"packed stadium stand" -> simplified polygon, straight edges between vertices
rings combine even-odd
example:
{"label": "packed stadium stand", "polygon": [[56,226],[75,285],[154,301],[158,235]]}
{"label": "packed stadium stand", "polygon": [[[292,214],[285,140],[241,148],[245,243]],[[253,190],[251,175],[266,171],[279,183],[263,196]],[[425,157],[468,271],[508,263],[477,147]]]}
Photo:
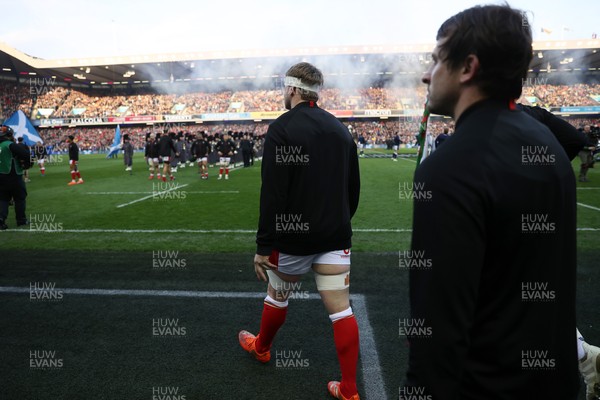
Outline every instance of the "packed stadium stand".
{"label": "packed stadium stand", "polygon": [[[59,149],[68,135],[74,134],[83,150],[103,151],[110,145],[117,124],[131,137],[136,148],[142,148],[146,132],[168,129],[183,132],[206,132],[213,135],[228,131],[236,133],[247,132],[259,138],[265,133],[269,122],[284,112],[281,91],[282,79],[288,66],[302,60],[312,62],[323,70],[327,82],[320,94],[319,104],[352,127],[356,136],[363,135],[369,144],[386,145],[397,133],[405,146],[413,143],[426,95],[426,86],[420,83],[420,75],[429,67],[431,46],[400,48],[378,48],[320,49],[273,52],[266,54],[198,54],[164,55],[97,60],[39,60],[0,43],[0,120],[21,109],[39,129],[46,143]],[[597,125],[600,107],[600,39],[585,42],[533,44],[535,52],[528,78],[523,81],[523,93],[518,102],[540,106],[567,117],[577,127],[587,123]],[[452,130],[452,120],[433,117],[430,126],[431,131],[440,132],[446,127]]]}

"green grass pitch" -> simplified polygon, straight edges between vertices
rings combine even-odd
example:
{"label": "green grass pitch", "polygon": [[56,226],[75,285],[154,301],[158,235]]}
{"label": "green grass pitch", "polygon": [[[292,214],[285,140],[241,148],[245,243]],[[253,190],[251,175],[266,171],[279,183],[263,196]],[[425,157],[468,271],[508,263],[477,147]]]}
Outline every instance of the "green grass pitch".
{"label": "green grass pitch", "polygon": [[[268,366],[257,363],[239,348],[236,334],[241,328],[257,332],[262,304],[261,297],[223,298],[64,294],[61,298],[31,300],[30,285],[54,285],[59,288],[186,291],[220,293],[264,293],[265,284],[257,281],[252,266],[260,184],[260,161],[250,168],[233,170],[229,180],[217,181],[218,168],[210,168],[210,180],[201,180],[196,167],[178,170],[176,183],[162,184],[150,180],[141,154],[135,153],[132,175],[124,170],[122,158],[106,160],[103,155],[83,155],[79,164],[85,184],[67,187],[70,177],[66,160],[49,165],[43,178],[34,166],[31,170],[27,211],[33,226],[14,230],[14,213],[10,210],[8,231],[0,232],[0,287],[22,288],[22,292],[0,292],[0,354],[1,398],[14,399],[227,399],[327,399],[326,381],[339,378],[330,322],[320,301],[301,298],[291,300],[287,321],[276,340],[273,351],[279,351]],[[364,295],[367,320],[372,328],[372,338],[379,360],[384,391],[374,400],[397,398],[405,370],[407,351],[405,339],[399,335],[399,319],[409,317],[407,285],[408,273],[398,267],[398,251],[409,250],[412,209],[410,200],[400,199],[400,186],[411,183],[415,166],[414,157],[392,162],[390,158],[361,158],[360,163],[362,188],[359,209],[354,219],[352,293]],[[589,183],[578,183],[578,326],[589,342],[600,344],[599,292],[596,283],[600,277],[600,170],[592,169]],[[180,335],[154,335],[153,324],[176,320]],[[298,293],[313,296],[317,293],[311,277],[305,276]],[[62,361],[45,369],[30,367],[41,353],[50,361]],[[363,369],[359,370],[359,390],[365,394],[369,384]],[[371,357],[364,350],[360,357]]]}

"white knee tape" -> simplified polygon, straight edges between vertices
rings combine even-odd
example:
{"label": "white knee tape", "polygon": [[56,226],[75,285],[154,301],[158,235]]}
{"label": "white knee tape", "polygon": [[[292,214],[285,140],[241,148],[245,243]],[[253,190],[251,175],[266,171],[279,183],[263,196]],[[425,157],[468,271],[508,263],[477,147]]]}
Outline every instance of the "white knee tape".
{"label": "white knee tape", "polygon": [[278,275],[271,270],[267,270],[267,274],[269,278],[269,283],[273,289],[277,290],[275,291],[289,292],[293,291],[295,286],[297,283],[285,281],[281,279]]}
{"label": "white knee tape", "polygon": [[349,279],[350,271],[341,274],[333,275],[323,275],[315,272],[315,280],[317,287],[318,291],[333,290],[341,290],[349,288]]}

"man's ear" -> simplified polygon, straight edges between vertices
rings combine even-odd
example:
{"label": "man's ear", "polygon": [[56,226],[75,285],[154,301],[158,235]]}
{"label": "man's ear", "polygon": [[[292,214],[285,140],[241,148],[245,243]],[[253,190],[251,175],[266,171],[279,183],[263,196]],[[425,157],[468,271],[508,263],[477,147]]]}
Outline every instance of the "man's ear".
{"label": "man's ear", "polygon": [[476,76],[480,68],[480,63],[478,57],[473,54],[468,55],[463,64],[461,71],[460,82],[463,83],[467,83],[473,80]]}

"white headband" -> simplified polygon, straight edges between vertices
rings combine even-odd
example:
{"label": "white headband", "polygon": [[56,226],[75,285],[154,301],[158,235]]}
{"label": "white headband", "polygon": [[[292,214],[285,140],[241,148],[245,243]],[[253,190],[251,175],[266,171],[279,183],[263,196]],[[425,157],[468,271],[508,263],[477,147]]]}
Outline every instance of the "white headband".
{"label": "white headband", "polygon": [[295,77],[287,76],[286,76],[284,80],[284,86],[290,86],[295,87],[306,90],[318,93],[321,86],[317,85],[313,85],[311,86],[304,83],[303,83],[301,79]]}

